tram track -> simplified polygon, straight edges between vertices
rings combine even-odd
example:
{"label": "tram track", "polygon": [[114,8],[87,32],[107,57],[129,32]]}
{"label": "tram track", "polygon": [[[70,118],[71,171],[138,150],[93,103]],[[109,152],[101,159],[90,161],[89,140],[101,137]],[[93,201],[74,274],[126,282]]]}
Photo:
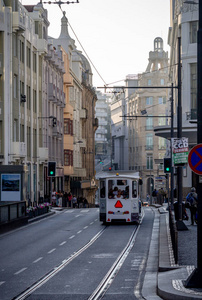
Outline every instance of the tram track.
{"label": "tram track", "polygon": [[89,300],[98,300],[103,298],[116,276],[124,262],[131,250],[135,243],[136,237],[138,233],[140,226],[137,226],[134,230],[130,237],[130,238],[127,244],[114,263],[110,269],[97,287],[92,294],[88,299]]}
{"label": "tram track", "polygon": [[[90,300],[97,300],[102,299],[113,282],[113,281],[118,273],[127,257],[134,245],[140,226],[137,226],[133,231],[126,245],[109,270],[100,282],[97,287],[93,292],[87,299]],[[100,238],[100,236],[110,227],[106,226],[101,230],[87,243],[81,248],[75,252],[66,259],[62,261],[62,263],[53,269],[40,279],[17,296],[11,299],[14,300],[21,300],[25,299],[46,283],[64,268],[85,251],[96,241]]]}
{"label": "tram track", "polygon": [[101,230],[87,243],[81,248],[75,252],[66,259],[62,261],[62,263],[58,266],[56,267],[38,281],[21,293],[17,296],[11,299],[14,300],[21,300],[25,299],[31,294],[43,285],[70,263],[77,257],[93,244],[104,232],[108,227],[106,226]]}

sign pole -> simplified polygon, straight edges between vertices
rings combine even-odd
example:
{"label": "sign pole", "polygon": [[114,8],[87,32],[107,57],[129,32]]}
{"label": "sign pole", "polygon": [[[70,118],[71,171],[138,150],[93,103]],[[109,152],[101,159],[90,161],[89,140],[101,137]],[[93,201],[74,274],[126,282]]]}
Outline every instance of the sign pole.
{"label": "sign pole", "polygon": [[[197,236],[197,268],[193,272],[188,278],[185,283],[185,286],[189,288],[202,288],[202,279],[201,281],[202,275],[202,184],[199,180],[199,174],[197,177],[197,182],[198,206],[198,213]],[[197,140],[198,144],[202,143],[202,0],[199,0],[199,25],[197,45]],[[199,163],[201,159],[200,156]]]}

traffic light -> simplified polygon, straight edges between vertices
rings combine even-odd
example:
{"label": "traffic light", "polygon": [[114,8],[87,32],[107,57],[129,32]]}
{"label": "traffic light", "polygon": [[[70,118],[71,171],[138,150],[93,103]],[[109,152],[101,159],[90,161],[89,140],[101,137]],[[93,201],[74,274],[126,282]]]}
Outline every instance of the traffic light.
{"label": "traffic light", "polygon": [[56,162],[48,162],[48,177],[55,177],[56,175]]}
{"label": "traffic light", "polygon": [[172,168],[171,162],[171,158],[164,158],[164,173],[170,173],[171,171],[171,166]]}
{"label": "traffic light", "polygon": [[109,171],[112,171],[112,169],[113,168],[109,167]]}

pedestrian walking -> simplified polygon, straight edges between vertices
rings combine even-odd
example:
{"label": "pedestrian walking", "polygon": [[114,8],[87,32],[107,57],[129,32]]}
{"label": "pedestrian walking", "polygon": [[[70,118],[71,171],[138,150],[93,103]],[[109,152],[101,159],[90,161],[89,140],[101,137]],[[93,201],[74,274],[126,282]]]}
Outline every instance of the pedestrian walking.
{"label": "pedestrian walking", "polygon": [[61,207],[62,207],[62,197],[63,195],[61,191],[59,190],[58,194],[57,192],[58,200],[58,206]]}
{"label": "pedestrian walking", "polygon": [[77,199],[75,195],[74,195],[72,199],[73,207],[74,208],[76,208],[77,203]]}
{"label": "pedestrian walking", "polygon": [[68,196],[68,206],[71,207],[72,201],[72,195],[69,191]]}
{"label": "pedestrian walking", "polygon": [[152,200],[154,201],[152,201],[155,205],[157,202],[157,192],[155,188],[152,193]]}
{"label": "pedestrian walking", "polygon": [[53,188],[51,199],[52,206],[56,206],[56,192]]}
{"label": "pedestrian walking", "polygon": [[186,200],[188,204],[189,210],[190,208],[191,218],[191,225],[194,225],[194,221],[197,225],[197,209],[198,195],[197,195],[195,187],[192,187],[191,190],[191,192],[186,196]]}

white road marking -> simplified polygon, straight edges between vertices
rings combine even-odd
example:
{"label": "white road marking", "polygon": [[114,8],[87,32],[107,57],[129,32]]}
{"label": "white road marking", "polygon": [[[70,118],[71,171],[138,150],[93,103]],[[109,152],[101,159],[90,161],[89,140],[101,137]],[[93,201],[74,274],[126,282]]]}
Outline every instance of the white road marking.
{"label": "white road marking", "polygon": [[13,274],[16,275],[17,275],[21,273],[27,269],[27,267],[25,268],[23,268],[15,273]]}
{"label": "white road marking", "polygon": [[63,241],[59,246],[61,246],[65,244],[66,242],[67,241]]}
{"label": "white road marking", "polygon": [[54,248],[47,253],[50,254],[56,250],[56,248]]}
{"label": "white road marking", "polygon": [[97,220],[99,219],[95,219],[95,223]]}
{"label": "white road marking", "polygon": [[68,238],[71,239],[72,239],[76,236],[74,235],[70,237]]}
{"label": "white road marking", "polygon": [[1,281],[0,284],[0,286],[5,283],[5,281]]}
{"label": "white road marking", "polygon": [[76,233],[78,234],[82,232],[83,231],[81,230]]}
{"label": "white road marking", "polygon": [[86,213],[90,211],[88,210],[81,210],[82,213]]}
{"label": "white road marking", "polygon": [[90,225],[91,225],[95,222],[91,222]]}
{"label": "white road marking", "polygon": [[86,226],[82,229],[87,229],[89,227],[87,226]]}
{"label": "white road marking", "polygon": [[82,216],[80,215],[76,215],[75,218]]}
{"label": "white road marking", "polygon": [[64,213],[71,213],[75,210],[69,210]]}
{"label": "white road marking", "polygon": [[36,263],[42,259],[43,259],[43,257],[39,257],[39,258],[32,262],[35,263]]}

